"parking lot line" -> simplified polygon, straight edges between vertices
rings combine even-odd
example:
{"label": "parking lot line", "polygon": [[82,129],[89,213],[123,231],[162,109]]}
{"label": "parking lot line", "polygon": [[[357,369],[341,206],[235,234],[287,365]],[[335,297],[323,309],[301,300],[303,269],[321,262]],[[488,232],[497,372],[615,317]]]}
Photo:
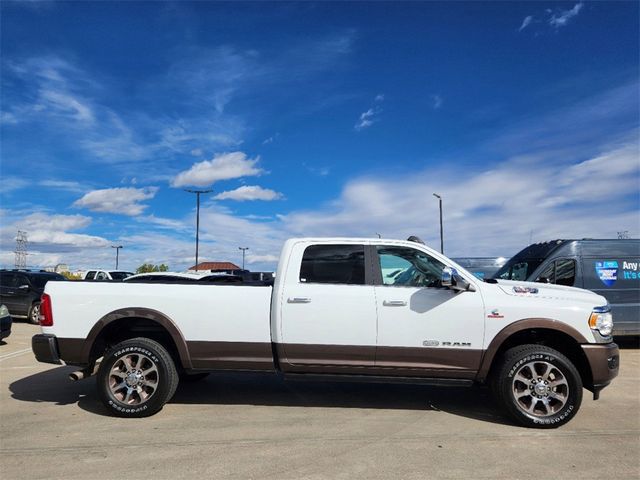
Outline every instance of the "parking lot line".
{"label": "parking lot line", "polygon": [[28,352],[32,352],[31,348],[28,348],[21,350],[4,355],[0,355],[0,362],[4,360],[19,356]]}

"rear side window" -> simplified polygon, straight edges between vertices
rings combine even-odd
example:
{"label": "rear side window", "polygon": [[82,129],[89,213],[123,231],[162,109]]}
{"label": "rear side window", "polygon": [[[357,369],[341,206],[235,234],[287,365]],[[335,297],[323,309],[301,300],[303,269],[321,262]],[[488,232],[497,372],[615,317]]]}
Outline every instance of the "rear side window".
{"label": "rear side window", "polygon": [[365,276],[364,245],[314,245],[306,248],[303,255],[300,273],[300,282],[307,283],[340,284],[365,285]]}
{"label": "rear side window", "polygon": [[573,286],[575,282],[576,262],[572,259],[561,259],[549,264],[538,276],[535,280],[536,282],[545,283],[549,283],[567,286]]}
{"label": "rear side window", "polygon": [[5,287],[17,287],[17,275],[10,273],[2,273],[0,276],[0,284]]}
{"label": "rear side window", "polygon": [[93,280],[95,277],[96,272],[94,271],[89,271],[86,276],[85,279],[88,280]]}

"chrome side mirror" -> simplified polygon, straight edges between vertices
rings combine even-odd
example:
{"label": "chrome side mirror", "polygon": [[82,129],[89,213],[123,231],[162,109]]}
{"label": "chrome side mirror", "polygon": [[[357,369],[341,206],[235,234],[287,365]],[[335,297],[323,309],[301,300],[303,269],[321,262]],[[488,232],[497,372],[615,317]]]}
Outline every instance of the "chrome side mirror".
{"label": "chrome side mirror", "polygon": [[445,267],[442,271],[441,283],[443,287],[452,287],[453,285],[453,272],[456,270],[450,267]]}
{"label": "chrome side mirror", "polygon": [[459,291],[475,291],[475,287],[472,285],[458,273],[456,269],[451,267],[445,267],[442,272],[441,283],[443,287],[447,287]]}

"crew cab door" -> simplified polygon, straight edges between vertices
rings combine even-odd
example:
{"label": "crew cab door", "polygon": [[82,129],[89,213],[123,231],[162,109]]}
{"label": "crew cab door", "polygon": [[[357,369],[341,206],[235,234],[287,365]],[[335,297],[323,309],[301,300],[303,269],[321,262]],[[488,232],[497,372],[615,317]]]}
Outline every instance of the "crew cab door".
{"label": "crew cab door", "polygon": [[326,373],[331,371],[347,373],[351,371],[373,366],[375,358],[376,338],[376,308],[371,278],[371,261],[369,249],[364,244],[312,244],[301,242],[293,245],[279,302],[279,337],[276,345],[282,370],[287,371],[311,371],[319,369]]}
{"label": "crew cab door", "polygon": [[441,286],[441,274],[445,264],[424,251],[404,246],[380,245],[375,247],[376,282],[375,286],[378,315],[378,336],[375,370],[384,370],[389,374],[473,378],[480,364],[483,346],[484,326],[484,307],[480,292],[458,292]]}

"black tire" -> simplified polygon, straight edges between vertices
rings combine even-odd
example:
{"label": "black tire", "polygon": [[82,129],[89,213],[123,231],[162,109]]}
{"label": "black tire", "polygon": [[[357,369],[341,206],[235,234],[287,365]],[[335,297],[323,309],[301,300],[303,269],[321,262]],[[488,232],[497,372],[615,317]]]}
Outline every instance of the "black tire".
{"label": "black tire", "polygon": [[118,343],[104,355],[97,374],[97,386],[100,399],[110,412],[117,416],[134,418],[151,416],[161,410],[165,404],[174,394],[178,384],[178,376],[174,362],[168,352],[159,342],[146,338],[135,338]]}
{"label": "black tire", "polygon": [[180,382],[193,383],[201,381],[208,377],[210,373],[209,372],[187,373],[182,370],[179,375]]}
{"label": "black tire", "polygon": [[34,302],[29,309],[27,318],[30,324],[40,325],[39,324],[40,306],[40,302]]}
{"label": "black tire", "polygon": [[540,345],[522,345],[506,351],[491,380],[494,397],[512,419],[522,425],[535,428],[556,428],[569,422],[577,413],[581,405],[583,384],[579,372],[568,358],[552,348]]}

